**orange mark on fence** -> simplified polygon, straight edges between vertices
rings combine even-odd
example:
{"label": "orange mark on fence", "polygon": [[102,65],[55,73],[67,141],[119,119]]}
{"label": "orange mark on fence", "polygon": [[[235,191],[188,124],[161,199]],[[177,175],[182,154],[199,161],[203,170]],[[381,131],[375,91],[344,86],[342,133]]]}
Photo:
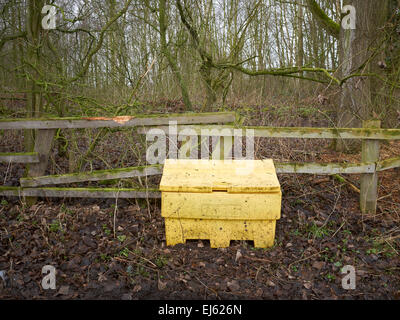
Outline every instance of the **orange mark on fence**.
{"label": "orange mark on fence", "polygon": [[110,118],[104,117],[95,117],[83,118],[81,119],[88,120],[102,120],[109,121],[111,120],[116,122],[120,124],[123,124],[128,121],[135,117],[132,116],[118,116]]}

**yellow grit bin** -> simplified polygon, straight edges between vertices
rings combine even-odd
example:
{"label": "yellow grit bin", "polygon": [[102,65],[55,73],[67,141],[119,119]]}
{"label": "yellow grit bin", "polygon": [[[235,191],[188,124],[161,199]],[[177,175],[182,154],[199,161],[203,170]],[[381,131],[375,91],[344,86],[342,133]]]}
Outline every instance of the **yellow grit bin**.
{"label": "yellow grit bin", "polygon": [[165,219],[166,237],[167,246],[183,243],[188,239],[209,239],[212,248],[225,247],[230,246],[230,240],[253,240],[255,247],[264,248],[272,246],[274,242],[276,220],[280,219],[282,193],[272,159],[260,160],[203,160],[181,159],[167,159],[165,162],[160,187],[162,194],[162,215]]}

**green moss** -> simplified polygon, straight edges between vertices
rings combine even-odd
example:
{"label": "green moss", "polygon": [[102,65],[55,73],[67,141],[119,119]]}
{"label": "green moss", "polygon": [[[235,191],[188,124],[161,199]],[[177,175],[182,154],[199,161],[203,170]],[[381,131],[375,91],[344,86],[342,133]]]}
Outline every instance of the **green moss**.
{"label": "green moss", "polygon": [[81,179],[99,176],[103,180],[113,180],[116,178],[111,178],[101,177],[103,175],[108,174],[106,173],[112,174],[116,174],[126,172],[130,172],[134,170],[136,170],[142,173],[143,173],[145,169],[150,168],[162,168],[162,165],[156,164],[154,165],[142,166],[122,168],[113,169],[99,170],[88,172],[73,173],[67,174],[52,175],[32,178],[33,177],[22,178],[21,181],[25,181],[38,179],[43,178],[63,178],[72,177],[81,178]]}
{"label": "green moss", "polygon": [[340,30],[340,25],[331,19],[321,8],[315,0],[307,0],[310,9],[313,14],[318,20],[318,21],[323,27],[329,33],[336,38],[339,38]]}
{"label": "green moss", "polygon": [[346,180],[342,177],[339,175],[335,174],[334,177],[337,181],[338,179],[338,182],[342,183],[346,183]]}
{"label": "green moss", "polygon": [[398,129],[380,129],[379,131],[383,132],[381,133],[383,134],[394,138],[398,140],[400,140],[400,130]]}
{"label": "green moss", "polygon": [[[334,139],[338,138],[347,139],[346,134],[350,134],[356,136],[347,138],[349,139],[368,139],[369,137],[373,137],[373,139],[381,140],[386,139],[392,140],[393,139],[400,140],[400,129],[382,129],[360,128],[323,128],[315,127],[317,128],[309,127],[271,127],[249,126],[244,127],[230,127],[237,129],[244,129],[261,130],[271,134],[288,134],[311,135],[309,134],[326,135],[331,136],[330,139]],[[201,128],[212,128],[212,126],[201,126]],[[218,126],[221,128],[229,128],[229,126]],[[309,138],[320,138],[315,136]]]}
{"label": "green moss", "polygon": [[7,191],[11,192],[14,196],[18,196],[19,194],[20,187],[16,187],[4,186],[0,186],[0,194],[3,191]]}
{"label": "green moss", "polygon": [[400,129],[382,129],[360,128],[339,128],[307,127],[275,127],[253,126],[229,125],[184,125],[178,126],[178,131],[184,128],[191,128],[195,130],[197,134],[201,134],[201,130],[207,130],[218,129],[216,130],[231,129],[254,130],[256,138],[261,136],[266,137],[298,138],[317,139],[365,139],[386,140],[384,139],[393,140],[400,140]]}
{"label": "green moss", "polygon": [[117,184],[119,180],[117,179],[112,179],[110,180],[101,180],[97,182],[101,185],[110,185]]}
{"label": "green moss", "polygon": [[345,170],[350,168],[354,168],[372,165],[375,163],[322,163],[308,162],[304,163],[284,162],[278,162],[275,166],[279,169],[283,169],[289,167],[293,170],[293,173],[307,173],[311,174],[314,170],[326,168],[327,170],[323,170],[324,174],[328,174],[335,175],[335,173],[328,170],[333,169],[332,170],[338,169]]}
{"label": "green moss", "polygon": [[130,192],[134,191],[139,192],[159,192],[159,189],[150,189],[130,188],[103,188],[85,187],[73,188],[53,187],[47,187],[45,188],[34,188],[34,189],[53,191],[81,191],[96,192],[100,191],[105,192]]}
{"label": "green moss", "polygon": [[16,187],[0,186],[0,192],[5,191],[9,191],[15,196],[19,196],[20,192],[24,190],[32,190],[55,191],[66,191],[99,192],[127,192],[159,192],[159,189],[153,188],[146,189],[136,188],[93,188],[89,187],[71,188],[53,187],[41,188],[26,188]]}
{"label": "green moss", "polygon": [[377,165],[377,171],[383,171],[389,169],[400,167],[400,157],[396,157],[398,158],[393,158],[378,162]]}
{"label": "green moss", "polygon": [[12,152],[10,153],[0,153],[0,156],[35,156],[39,154],[36,152]]}

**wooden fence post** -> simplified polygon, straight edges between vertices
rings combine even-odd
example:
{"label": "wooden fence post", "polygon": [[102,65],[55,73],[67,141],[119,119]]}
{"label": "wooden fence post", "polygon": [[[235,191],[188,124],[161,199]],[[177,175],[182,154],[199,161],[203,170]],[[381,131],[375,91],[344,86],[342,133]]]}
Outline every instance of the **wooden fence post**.
{"label": "wooden fence post", "polygon": [[[362,213],[366,213],[375,214],[376,210],[378,194],[378,173],[375,167],[375,172],[362,174],[361,178],[360,197],[360,208]],[[380,144],[379,140],[362,140],[362,163],[370,162],[374,162],[375,163],[379,161]],[[369,120],[367,121],[363,121],[363,128],[381,128],[381,120]]]}
{"label": "wooden fence post", "polygon": [[[39,163],[29,164],[27,176],[30,177],[36,177],[44,175],[47,167],[48,163],[49,156],[56,129],[38,129],[36,135],[35,142],[34,151],[38,153],[39,157]],[[32,205],[37,202],[37,197],[26,197],[26,202],[28,205]]]}

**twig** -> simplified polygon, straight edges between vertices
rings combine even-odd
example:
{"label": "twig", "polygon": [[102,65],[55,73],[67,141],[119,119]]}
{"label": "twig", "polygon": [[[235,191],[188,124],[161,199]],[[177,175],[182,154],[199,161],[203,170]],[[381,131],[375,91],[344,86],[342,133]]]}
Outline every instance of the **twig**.
{"label": "twig", "polygon": [[5,185],[8,175],[9,170],[11,165],[11,159],[8,163],[7,170],[6,171],[4,180],[3,185]]}
{"label": "twig", "polygon": [[293,262],[288,265],[288,270],[290,270],[290,268],[292,265],[297,263],[300,262],[307,260],[314,256],[321,254],[323,252],[325,252],[325,250],[322,250],[305,258],[300,259]]}
{"label": "twig", "polygon": [[[115,204],[113,218],[113,226],[114,240],[116,237],[116,216],[118,208],[118,199],[119,191],[118,189],[115,201]],[[120,188],[121,187],[120,182],[118,188]]]}
{"label": "twig", "polygon": [[[335,200],[335,202],[333,208],[328,216],[321,227],[318,229],[320,230],[327,224],[331,216],[334,212],[336,208],[338,201],[340,197],[340,190],[342,189],[339,189],[339,193]],[[314,234],[314,241],[316,237],[316,234]]]}
{"label": "twig", "polygon": [[378,243],[381,243],[390,241],[395,240],[399,238],[400,238],[400,235],[395,235],[397,236],[390,236],[386,238],[384,237],[380,238],[382,239],[378,239],[374,240]]}
{"label": "twig", "polygon": [[388,197],[392,196],[392,193],[388,194],[377,199],[377,201],[379,201]]}
{"label": "twig", "polygon": [[397,255],[399,255],[398,251],[391,245],[387,239],[384,239],[387,244],[395,251]]}
{"label": "twig", "polygon": [[129,253],[131,253],[136,256],[146,261],[156,268],[157,268],[157,265],[155,264],[150,260],[141,256],[130,250],[129,249]]}
{"label": "twig", "polygon": [[360,189],[359,189],[342,176],[338,174],[336,174],[332,176],[337,180],[342,183],[346,183],[351,189],[358,193],[360,193]]}
{"label": "twig", "polygon": [[220,300],[220,297],[218,296],[218,292],[211,288],[210,288],[205,284],[196,276],[194,274],[194,276],[200,283],[201,284],[207,289],[215,294],[218,299]]}
{"label": "twig", "polygon": [[250,260],[263,262],[272,263],[273,261],[266,259],[254,257],[244,256],[245,255],[241,256]]}
{"label": "twig", "polygon": [[141,75],[132,91],[132,92],[128,100],[128,104],[131,104],[132,102],[132,100],[135,96],[139,86],[144,77],[149,73],[153,66],[156,61],[156,58],[154,58],[152,62],[148,68],[147,69],[145,73]]}
{"label": "twig", "polygon": [[149,269],[153,271],[155,271],[154,268],[147,266],[139,262],[133,260],[129,260],[118,257],[114,257],[113,260],[119,261],[125,263],[129,263],[127,264],[133,263]]}
{"label": "twig", "polygon": [[345,225],[346,221],[344,221],[341,225],[330,238],[331,239],[338,233],[341,228]]}

